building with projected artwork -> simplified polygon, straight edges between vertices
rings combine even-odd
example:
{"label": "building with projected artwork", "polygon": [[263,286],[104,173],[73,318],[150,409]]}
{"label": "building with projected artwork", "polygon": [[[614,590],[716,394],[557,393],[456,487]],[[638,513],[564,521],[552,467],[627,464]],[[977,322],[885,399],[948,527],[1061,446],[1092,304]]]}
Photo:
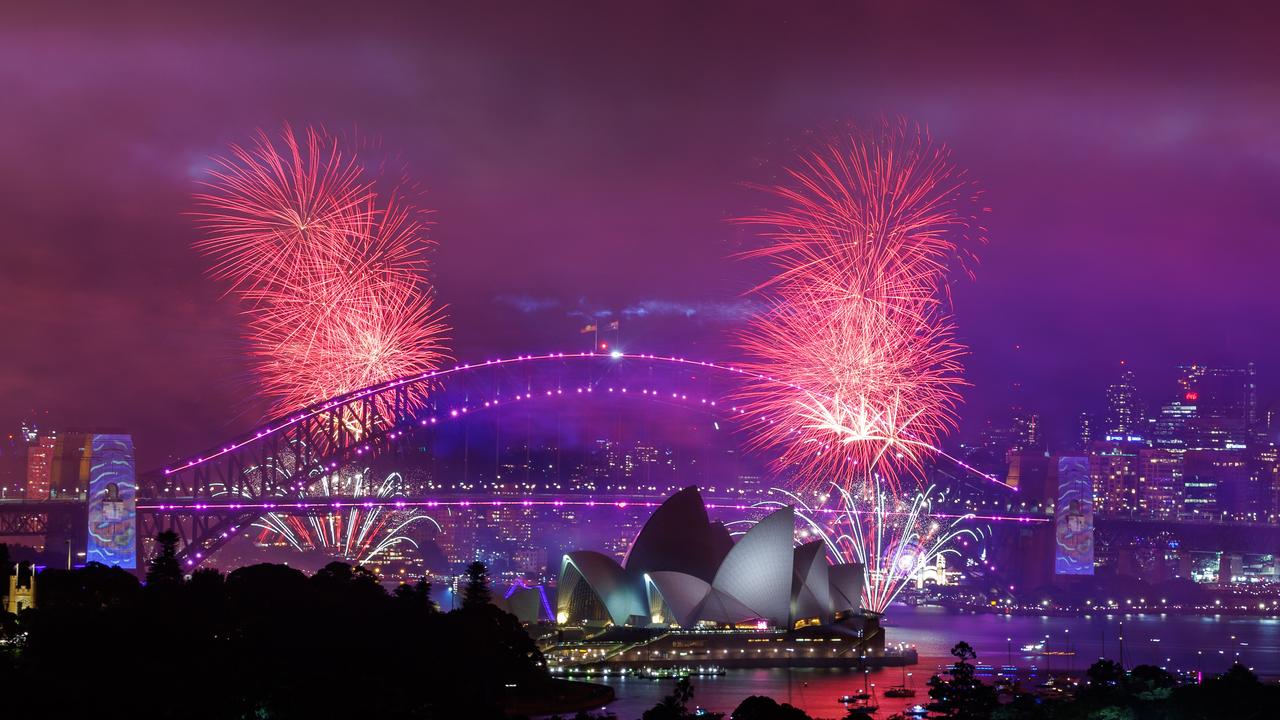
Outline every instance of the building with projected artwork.
{"label": "building with projected artwork", "polygon": [[[861,596],[864,574],[860,564],[830,564],[822,541],[794,546],[795,512],[787,506],[764,517],[735,542],[723,524],[711,520],[697,487],[680,490],[659,506],[637,535],[622,563],[595,551],[573,551],[562,557],[556,600],[556,619],[562,635],[581,639],[552,649],[561,658],[590,657],[605,663],[667,663],[700,658],[720,664],[770,666],[785,658],[790,665],[839,665],[872,657],[883,663],[903,658],[904,654],[885,654],[884,635],[875,617],[862,614]],[[643,638],[644,651],[633,648]]]}

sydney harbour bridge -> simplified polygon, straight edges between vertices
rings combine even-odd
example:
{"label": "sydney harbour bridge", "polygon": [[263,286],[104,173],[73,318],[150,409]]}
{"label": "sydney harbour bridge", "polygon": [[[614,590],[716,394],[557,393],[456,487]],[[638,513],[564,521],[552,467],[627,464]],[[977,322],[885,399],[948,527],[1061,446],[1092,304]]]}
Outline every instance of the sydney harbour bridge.
{"label": "sydney harbour bridge", "polygon": [[[741,429],[742,410],[731,400],[746,371],[732,364],[616,351],[525,355],[456,366],[360,389],[278,418],[175,463],[138,475],[136,498],[136,530],[139,564],[154,552],[154,537],[168,529],[179,535],[179,556],[185,567],[194,568],[268,512],[275,515],[316,515],[358,506],[477,508],[510,505],[529,507],[654,506],[663,498],[640,491],[602,495],[558,494],[545,489],[522,493],[480,494],[442,491],[389,497],[345,496],[313,492],[322,478],[350,465],[389,459],[447,427],[497,418],[514,406],[527,415],[553,415],[558,407],[607,400],[621,422],[674,418],[693,412],[729,434]],[[0,507],[0,535],[44,535],[48,539],[74,535],[84,503],[66,502],[8,503]],[[1255,543],[1272,541],[1275,529],[1262,533],[1250,526],[1228,533],[1224,527],[1183,524],[1176,529],[1183,542],[1208,549],[1249,550]],[[1017,491],[943,453],[955,476],[991,485],[992,493],[1013,493]],[[1148,528],[1142,521],[1099,518],[1099,532],[1142,533]],[[718,497],[708,497],[711,507],[748,512],[753,507],[741,497]],[[983,521],[1048,522],[1046,517],[983,516]]]}

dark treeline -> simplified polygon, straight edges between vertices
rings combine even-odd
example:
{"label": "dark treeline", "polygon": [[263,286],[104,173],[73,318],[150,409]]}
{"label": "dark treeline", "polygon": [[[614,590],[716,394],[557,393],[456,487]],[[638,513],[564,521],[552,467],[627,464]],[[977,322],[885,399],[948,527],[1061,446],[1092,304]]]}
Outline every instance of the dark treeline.
{"label": "dark treeline", "polygon": [[[1224,718],[1251,720],[1270,720],[1280,716],[1280,685],[1262,682],[1250,671],[1238,664],[1200,684],[1184,683],[1158,667],[1141,664],[1127,671],[1111,660],[1099,660],[1089,668],[1077,689],[1057,696],[1038,694],[1015,687],[1002,689],[980,681],[975,672],[976,652],[963,641],[951,650],[956,660],[947,672],[930,678],[928,699],[922,701],[929,718],[949,718],[955,720],[1217,720]],[[643,715],[642,720],[701,720],[724,717],[715,713],[700,713],[692,701],[696,689],[685,679],[678,682],[673,693]],[[745,699],[728,717],[732,720],[815,720],[802,710],[766,697],[754,696]],[[873,715],[861,708],[851,707],[843,720],[873,720],[877,717],[893,720],[907,720],[906,716],[886,710]]]}
{"label": "dark treeline", "polygon": [[1271,719],[1280,715],[1280,685],[1262,682],[1248,669],[1238,664],[1200,684],[1183,682],[1158,666],[1140,665],[1127,670],[1111,660],[1099,660],[1089,667],[1079,686],[1057,697],[1030,692],[1017,687],[1002,692],[975,677],[976,654],[968,644],[961,642],[951,650],[956,660],[946,675],[934,676],[929,682],[930,716],[970,720],[1161,720]]}
{"label": "dark treeline", "polygon": [[[458,610],[441,614],[431,601],[429,584],[402,585],[389,594],[368,570],[334,562],[312,576],[282,565],[255,565],[224,574],[201,569],[185,580],[172,553],[175,538],[167,537],[164,553],[151,564],[145,586],[126,571],[94,564],[72,571],[45,570],[37,576],[37,608],[6,618],[0,656],[0,716],[16,718],[372,718],[499,718],[508,696],[541,694],[550,682],[541,653],[514,617],[475,597]],[[482,566],[473,569],[472,593],[487,595]]]}
{"label": "dark treeline", "polygon": [[[334,562],[310,577],[283,565],[255,565],[224,574],[201,569],[186,580],[173,556],[174,537],[165,537],[161,554],[149,567],[145,585],[126,571],[94,564],[74,571],[46,570],[37,576],[37,607],[15,616],[0,611],[0,718],[182,718],[191,720],[357,718],[497,719],[510,709],[538,706],[549,697],[582,708],[586,685],[551,681],[539,650],[514,617],[491,605],[484,566],[472,565],[462,609],[442,614],[431,601],[429,584],[402,585],[388,593],[368,570]],[[1056,697],[1017,688],[999,690],[974,676],[976,653],[964,642],[952,650],[957,659],[948,672],[929,680],[929,716],[973,720],[1206,720],[1214,718],[1271,718],[1280,716],[1280,686],[1263,682],[1240,665],[1198,684],[1184,683],[1158,667],[1140,666],[1127,670],[1105,659],[1090,667],[1078,688]],[[693,686],[685,679],[661,702],[644,713],[643,720],[684,720],[697,717]],[[765,697],[750,697],[728,716],[736,720],[807,720],[805,712]],[[855,709],[848,719],[870,720]]]}

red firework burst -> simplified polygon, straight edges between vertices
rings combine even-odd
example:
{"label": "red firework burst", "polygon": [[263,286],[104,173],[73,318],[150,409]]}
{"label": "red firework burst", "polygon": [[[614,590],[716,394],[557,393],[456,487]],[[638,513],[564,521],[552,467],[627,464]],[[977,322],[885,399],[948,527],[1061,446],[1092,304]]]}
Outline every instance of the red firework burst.
{"label": "red firework burst", "polygon": [[948,281],[955,269],[968,270],[972,247],[985,232],[975,222],[976,195],[943,150],[907,123],[885,124],[872,133],[854,133],[803,157],[784,185],[768,189],[785,202],[784,208],[745,220],[768,227],[769,244],[745,255],[768,258],[777,268],[775,276],[757,289],[768,297],[767,309],[754,319],[739,340],[751,358],[748,369],[772,379],[748,381],[741,392],[754,446],[774,450],[779,466],[796,471],[801,487],[816,488],[833,481],[846,488],[863,479],[882,480],[895,487],[902,476],[922,477],[922,467],[941,437],[954,428],[965,348],[954,339],[954,325],[947,313]]}
{"label": "red firework burst", "polygon": [[230,291],[245,302],[254,368],[277,411],[285,412],[379,382],[434,370],[443,358],[446,325],[425,278],[430,241],[425,237],[426,213],[407,202],[395,188],[379,193],[377,180],[334,138],[309,128],[301,140],[286,126],[278,143],[260,132],[252,148],[233,146],[229,157],[217,160],[217,168],[196,198],[203,209],[197,216],[208,234],[195,248],[215,259],[210,274],[231,284]]}

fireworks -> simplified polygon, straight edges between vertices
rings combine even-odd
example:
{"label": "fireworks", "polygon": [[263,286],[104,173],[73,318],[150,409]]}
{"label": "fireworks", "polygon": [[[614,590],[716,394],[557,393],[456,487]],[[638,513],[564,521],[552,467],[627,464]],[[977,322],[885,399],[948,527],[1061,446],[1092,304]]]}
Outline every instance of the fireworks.
{"label": "fireworks", "polygon": [[[220,482],[210,483],[211,497],[219,499],[239,498],[251,502],[264,497],[281,498],[294,496],[294,507],[312,507],[315,499],[340,498],[343,508],[334,507],[334,512],[300,515],[269,511],[252,523],[258,529],[258,543],[277,538],[298,550],[316,550],[357,563],[367,563],[387,550],[403,543],[417,547],[417,542],[402,532],[421,522],[432,523],[439,531],[440,525],[429,516],[404,507],[402,502],[388,502],[402,493],[403,479],[399,472],[391,472],[379,483],[371,480],[371,469],[345,469],[332,473],[299,464],[306,448],[296,447],[299,452],[286,452],[269,459],[266,464],[245,467],[239,482],[230,485]],[[380,502],[358,502],[362,499]]]}
{"label": "fireworks", "polygon": [[204,192],[195,196],[202,209],[197,215],[208,236],[195,247],[212,258],[211,275],[226,282],[245,305],[252,365],[276,411],[285,412],[380,382],[434,370],[444,357],[445,323],[425,277],[430,242],[425,238],[426,214],[406,201],[399,187],[386,190],[337,139],[308,128],[301,139],[287,126],[278,143],[261,132],[251,148],[232,146],[229,157],[219,159]]}
{"label": "fireworks", "polygon": [[856,477],[873,475],[894,484],[900,471],[915,472],[939,437],[951,428],[960,375],[960,348],[950,337],[950,327],[906,317],[895,320],[856,299],[836,304],[779,303],[753,322],[743,338],[756,359],[750,369],[768,374],[772,381],[751,380],[742,391],[743,406],[753,412],[754,431],[748,440],[749,446],[778,448],[778,464],[795,470],[804,487],[814,487],[831,478],[841,478],[847,488]]}
{"label": "fireworks", "polygon": [[954,338],[954,326],[948,314],[949,280],[956,271],[969,272],[973,245],[981,241],[984,230],[976,224],[976,196],[945,150],[905,123],[885,124],[875,132],[849,135],[807,155],[787,175],[787,183],[770,189],[786,207],[745,220],[768,228],[768,244],[745,255],[771,260],[777,273],[756,289],[767,296],[767,306],[739,337],[751,359],[746,368],[767,378],[750,380],[740,392],[750,420],[752,446],[776,450],[778,467],[794,470],[802,488],[813,488],[834,479],[846,490],[864,478],[895,486],[903,474],[922,480],[922,465],[942,436],[954,428],[965,348]]}
{"label": "fireworks", "polygon": [[864,567],[863,608],[881,615],[904,588],[941,556],[958,552],[950,545],[960,537],[980,538],[975,531],[959,527],[960,523],[972,519],[968,514],[945,524],[930,516],[932,487],[906,498],[888,493],[878,484],[869,484],[857,494],[836,486],[834,496],[840,504],[832,521],[824,521],[817,512],[794,495],[785,493],[798,504],[797,514],[813,533],[823,540],[829,551],[842,562],[860,564]]}
{"label": "fireworks", "polygon": [[[428,522],[440,530],[440,525],[430,516],[410,510],[402,510],[378,504],[367,507],[355,506],[342,511],[303,517],[278,513],[268,513],[253,524],[262,531],[258,538],[260,542],[274,536],[282,539],[297,550],[317,550],[359,564],[368,563],[386,551],[404,542],[417,548],[417,542],[403,532],[420,522]],[[323,477],[313,491],[320,497],[342,497],[347,499],[370,498],[385,499],[393,496],[400,490],[401,478],[399,473],[391,473],[380,483],[369,482],[369,470],[348,475],[336,474]]]}

